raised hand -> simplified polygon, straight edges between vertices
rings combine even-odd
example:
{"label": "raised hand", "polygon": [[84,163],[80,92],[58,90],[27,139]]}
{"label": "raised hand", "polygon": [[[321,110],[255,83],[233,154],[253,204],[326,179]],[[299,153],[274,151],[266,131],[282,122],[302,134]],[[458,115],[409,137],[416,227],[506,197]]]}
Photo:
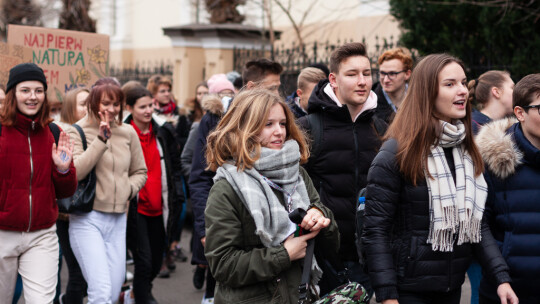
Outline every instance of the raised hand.
{"label": "raised hand", "polygon": [[99,111],[100,120],[99,131],[98,136],[102,138],[101,139],[105,141],[111,137],[112,133],[110,127],[110,119],[111,121],[110,113],[107,111],[101,111],[100,113]]}
{"label": "raised hand", "polygon": [[71,163],[73,155],[73,143],[68,135],[63,131],[59,135],[58,145],[55,143],[53,143],[52,150],[52,157],[53,161],[57,168],[58,172],[67,172]]}

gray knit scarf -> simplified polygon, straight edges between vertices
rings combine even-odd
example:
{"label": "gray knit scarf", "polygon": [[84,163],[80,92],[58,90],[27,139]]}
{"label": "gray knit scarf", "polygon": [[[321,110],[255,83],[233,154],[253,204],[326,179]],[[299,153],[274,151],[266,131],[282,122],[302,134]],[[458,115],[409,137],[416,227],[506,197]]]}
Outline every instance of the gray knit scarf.
{"label": "gray knit scarf", "polygon": [[[478,243],[481,239],[480,229],[482,217],[487,196],[487,185],[482,174],[475,178],[474,171],[474,164],[470,156],[461,144],[465,137],[465,127],[462,121],[458,120],[451,124],[440,120],[442,133],[437,145],[432,146],[427,161],[427,170],[433,178],[429,178],[426,172],[426,177],[430,201],[430,228],[427,242],[432,244],[432,249],[436,251],[449,252],[453,251],[453,243],[457,237],[457,246],[466,243]],[[443,148],[453,147],[452,152],[455,165],[456,180],[454,184],[452,173],[445,158]]]}
{"label": "gray knit scarf", "polygon": [[[290,235],[290,222],[287,209],[282,205],[268,184],[263,178],[263,176],[282,187],[286,192],[291,193],[296,185],[296,190],[292,193],[291,210],[298,208],[308,209],[310,202],[304,181],[299,174],[299,165],[300,155],[298,143],[294,140],[287,140],[279,151],[262,147],[260,158],[254,163],[254,168],[241,171],[233,164],[227,162],[218,168],[214,181],[215,182],[221,179],[226,179],[232,187],[252,216],[256,226],[255,234],[259,236],[264,246],[269,247],[277,246]],[[282,193],[287,203],[287,193]]]}

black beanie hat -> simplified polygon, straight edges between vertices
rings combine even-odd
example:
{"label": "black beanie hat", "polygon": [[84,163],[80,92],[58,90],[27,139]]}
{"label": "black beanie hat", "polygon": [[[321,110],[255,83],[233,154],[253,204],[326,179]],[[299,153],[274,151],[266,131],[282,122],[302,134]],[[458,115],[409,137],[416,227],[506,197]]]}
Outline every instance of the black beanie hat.
{"label": "black beanie hat", "polygon": [[6,93],[11,89],[15,87],[19,83],[25,81],[32,81],[30,80],[40,81],[44,86],[45,92],[47,89],[47,85],[46,78],[43,71],[40,67],[33,63],[23,63],[17,65],[11,69],[10,68],[8,83],[7,81]]}

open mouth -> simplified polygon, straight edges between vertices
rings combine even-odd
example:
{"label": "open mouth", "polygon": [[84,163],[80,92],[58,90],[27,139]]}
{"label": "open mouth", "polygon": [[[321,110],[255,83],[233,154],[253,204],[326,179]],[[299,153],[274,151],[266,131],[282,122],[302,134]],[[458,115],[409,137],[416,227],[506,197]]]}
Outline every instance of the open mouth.
{"label": "open mouth", "polygon": [[464,100],[461,100],[453,102],[453,104],[459,106],[463,106],[465,105],[465,101]]}

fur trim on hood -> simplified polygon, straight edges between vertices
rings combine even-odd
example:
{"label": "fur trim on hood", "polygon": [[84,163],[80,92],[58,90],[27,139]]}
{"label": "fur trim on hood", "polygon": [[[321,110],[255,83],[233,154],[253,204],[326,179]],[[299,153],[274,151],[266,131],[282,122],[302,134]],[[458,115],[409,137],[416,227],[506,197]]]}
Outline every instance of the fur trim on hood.
{"label": "fur trim on hood", "polygon": [[224,106],[221,100],[217,95],[213,94],[209,94],[204,96],[201,102],[202,109],[216,115],[220,116],[223,115],[224,111]]}
{"label": "fur trim on hood", "polygon": [[513,125],[518,122],[516,118],[507,118],[499,120],[493,121],[481,127],[479,132],[475,139],[477,145],[485,163],[493,174],[499,178],[504,179],[515,173],[516,167],[522,163],[523,155],[516,145],[512,138],[512,134],[507,134],[506,131]]}

